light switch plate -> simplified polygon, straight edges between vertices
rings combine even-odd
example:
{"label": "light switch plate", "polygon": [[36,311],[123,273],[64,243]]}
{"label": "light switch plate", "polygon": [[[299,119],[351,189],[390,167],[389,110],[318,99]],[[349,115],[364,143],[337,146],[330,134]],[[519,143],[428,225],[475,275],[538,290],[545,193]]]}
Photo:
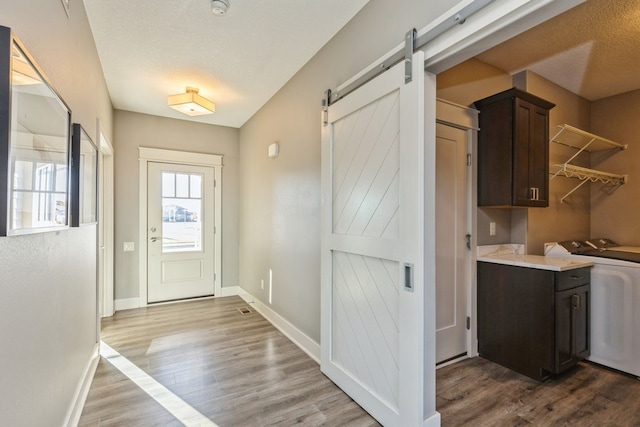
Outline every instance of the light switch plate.
{"label": "light switch plate", "polygon": [[135,243],[133,242],[124,242],[123,245],[123,251],[127,252],[130,251],[134,251],[135,249]]}

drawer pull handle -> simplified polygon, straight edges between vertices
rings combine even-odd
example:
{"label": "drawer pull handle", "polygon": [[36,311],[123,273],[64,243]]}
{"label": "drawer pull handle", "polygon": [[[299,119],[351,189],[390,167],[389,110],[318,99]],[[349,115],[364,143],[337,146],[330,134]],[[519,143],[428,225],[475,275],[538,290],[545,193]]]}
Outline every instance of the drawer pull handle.
{"label": "drawer pull handle", "polygon": [[581,308],[581,300],[580,295],[576,294],[575,294],[571,296],[572,300],[572,307],[575,311],[576,310]]}
{"label": "drawer pull handle", "polygon": [[583,276],[573,275],[569,277],[571,278],[569,279],[576,280],[580,280],[584,277]]}

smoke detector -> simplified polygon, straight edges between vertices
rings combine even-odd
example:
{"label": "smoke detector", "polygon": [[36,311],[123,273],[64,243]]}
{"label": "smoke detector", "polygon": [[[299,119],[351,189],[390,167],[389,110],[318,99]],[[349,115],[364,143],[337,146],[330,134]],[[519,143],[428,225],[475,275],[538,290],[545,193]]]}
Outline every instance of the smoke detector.
{"label": "smoke detector", "polygon": [[212,12],[217,15],[222,16],[226,14],[230,6],[230,0],[212,0],[211,3]]}

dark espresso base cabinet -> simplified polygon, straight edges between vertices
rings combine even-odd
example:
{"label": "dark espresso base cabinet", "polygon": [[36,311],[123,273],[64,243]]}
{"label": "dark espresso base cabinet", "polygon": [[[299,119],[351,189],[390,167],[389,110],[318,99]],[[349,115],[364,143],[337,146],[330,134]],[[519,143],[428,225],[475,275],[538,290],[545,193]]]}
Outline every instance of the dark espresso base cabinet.
{"label": "dark espresso base cabinet", "polygon": [[589,267],[559,272],[478,261],[478,347],[480,356],[538,380],[544,380],[552,374],[557,374],[573,366],[579,361],[589,356],[589,326],[590,272]]}

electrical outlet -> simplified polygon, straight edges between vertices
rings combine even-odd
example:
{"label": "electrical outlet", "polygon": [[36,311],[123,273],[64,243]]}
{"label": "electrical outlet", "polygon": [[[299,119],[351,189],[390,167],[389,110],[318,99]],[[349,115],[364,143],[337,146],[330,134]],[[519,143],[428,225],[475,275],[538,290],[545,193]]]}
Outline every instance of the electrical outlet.
{"label": "electrical outlet", "polygon": [[261,279],[261,290],[264,290],[264,279]]}
{"label": "electrical outlet", "polygon": [[135,243],[133,242],[124,242],[123,245],[123,251],[127,252],[136,250],[135,249]]}
{"label": "electrical outlet", "polygon": [[490,236],[495,236],[496,234],[496,223],[494,222],[490,222],[490,228],[489,232]]}

